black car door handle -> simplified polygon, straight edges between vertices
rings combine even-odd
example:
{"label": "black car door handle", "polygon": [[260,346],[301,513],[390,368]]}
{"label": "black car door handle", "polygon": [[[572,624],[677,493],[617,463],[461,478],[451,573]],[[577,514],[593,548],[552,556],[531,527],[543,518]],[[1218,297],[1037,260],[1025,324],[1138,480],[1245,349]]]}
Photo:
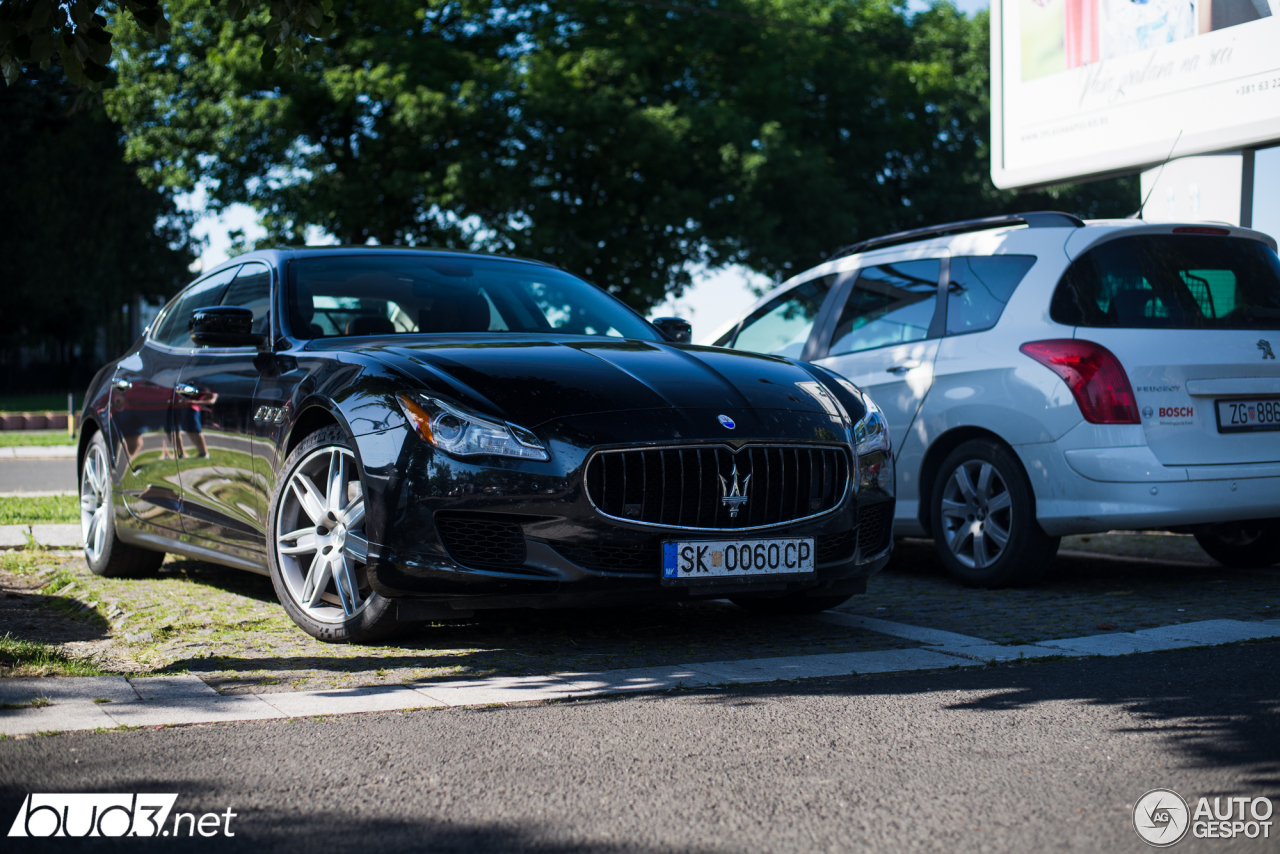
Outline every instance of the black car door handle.
{"label": "black car door handle", "polygon": [[175,391],[180,395],[187,397],[196,397],[200,392],[198,388],[189,384],[179,384],[175,387]]}
{"label": "black car door handle", "polygon": [[921,366],[920,361],[907,361],[886,368],[886,372],[891,373],[896,375],[901,374]]}

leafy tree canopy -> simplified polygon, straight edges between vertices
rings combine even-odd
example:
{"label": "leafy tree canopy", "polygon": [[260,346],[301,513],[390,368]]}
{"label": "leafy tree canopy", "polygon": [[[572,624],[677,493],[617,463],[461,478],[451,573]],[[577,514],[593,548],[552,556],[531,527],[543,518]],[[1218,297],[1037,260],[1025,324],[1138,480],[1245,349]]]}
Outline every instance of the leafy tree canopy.
{"label": "leafy tree canopy", "polygon": [[[21,348],[44,349],[46,358],[65,367],[80,360],[88,370],[94,349],[115,353],[129,344],[124,308],[134,297],[165,298],[189,278],[188,265],[195,259],[189,243],[190,222],[165,195],[142,184],[133,166],[125,163],[119,128],[106,118],[99,104],[57,73],[36,71],[0,92],[0,197],[8,201],[0,210],[0,258],[4,259],[3,285],[0,289],[0,362],[5,384],[10,386]],[[56,386],[70,385],[88,378],[62,376]]]}
{"label": "leafy tree canopy", "polygon": [[108,109],[128,131],[128,154],[151,183],[181,191],[204,185],[215,208],[242,201],[261,211],[269,242],[300,242],[313,225],[349,241],[494,249],[544,259],[591,278],[642,311],[688,283],[690,263],[741,263],[778,279],[813,264],[850,241],[903,228],[1018,209],[1061,207],[1088,215],[1129,213],[1137,205],[1132,183],[1107,183],[1023,196],[996,191],[988,178],[988,23],[985,13],[969,19],[944,2],[914,17],[896,0],[538,0],[347,0],[336,12],[340,25],[297,62],[264,69],[275,11],[257,5],[239,20],[202,0],[166,0],[174,27],[167,45],[127,14],[115,19],[118,85],[103,92]]}
{"label": "leafy tree canopy", "polygon": [[[132,25],[162,43],[169,38],[170,26],[162,0],[0,0],[0,72],[9,85],[19,78],[24,64],[35,64],[46,70],[55,58],[72,84],[97,92],[109,78],[113,33],[107,29],[109,16],[126,17]],[[332,0],[225,0],[222,14],[237,22],[256,11],[266,18],[260,32],[263,43],[259,60],[266,69],[272,67],[282,52],[294,66],[319,41],[333,32]],[[215,7],[222,6],[224,0],[208,0]]]}

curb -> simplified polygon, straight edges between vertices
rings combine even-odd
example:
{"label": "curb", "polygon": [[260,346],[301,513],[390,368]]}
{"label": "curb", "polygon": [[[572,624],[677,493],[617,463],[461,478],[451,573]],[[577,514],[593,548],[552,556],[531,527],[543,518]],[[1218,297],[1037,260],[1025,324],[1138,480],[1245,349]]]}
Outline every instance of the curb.
{"label": "curb", "polygon": [[79,548],[83,546],[81,528],[80,524],[37,524],[33,525],[0,525],[0,549],[19,549],[26,548],[33,544],[40,547],[57,548]]}
{"label": "curb", "polygon": [[[220,695],[197,676],[29,678],[0,680],[0,702],[13,706],[0,711],[0,732],[9,736],[81,730],[259,720],[432,708],[460,707],[585,698],[599,696],[811,678],[982,666],[987,663],[1064,656],[1114,656],[1280,637],[1280,620],[1261,622],[1211,620],[1123,633],[1064,639],[1006,648],[982,639],[836,612],[820,615],[818,619],[924,642],[930,646],[871,652],[808,655],[525,677],[503,677],[424,684],[259,694]],[[40,706],[28,705],[39,697],[48,701]]]}
{"label": "curb", "polygon": [[0,447],[0,460],[11,459],[74,459],[77,455],[77,447],[72,445],[64,446],[22,446]]}

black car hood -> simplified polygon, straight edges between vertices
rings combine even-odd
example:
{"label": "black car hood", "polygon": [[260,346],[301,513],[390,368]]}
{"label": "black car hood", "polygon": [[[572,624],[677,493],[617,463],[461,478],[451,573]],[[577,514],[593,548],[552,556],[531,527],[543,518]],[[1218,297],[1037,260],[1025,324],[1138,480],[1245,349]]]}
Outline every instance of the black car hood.
{"label": "black car hood", "polygon": [[[376,358],[429,389],[531,428],[554,419],[604,412],[663,409],[776,409],[827,412],[831,401],[804,388],[818,379],[804,366],[786,359],[717,348],[644,341],[563,336],[531,338],[506,335],[471,335],[451,337],[402,336],[378,339],[345,339],[342,349]],[[314,342],[310,349],[328,349],[339,342]]]}

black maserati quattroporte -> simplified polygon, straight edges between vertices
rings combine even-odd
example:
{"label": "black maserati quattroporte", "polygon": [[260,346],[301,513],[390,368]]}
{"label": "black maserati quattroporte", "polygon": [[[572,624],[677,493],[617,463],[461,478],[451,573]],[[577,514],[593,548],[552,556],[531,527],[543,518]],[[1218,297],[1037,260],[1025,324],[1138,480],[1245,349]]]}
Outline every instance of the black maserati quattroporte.
{"label": "black maserati quattroporte", "polygon": [[547,264],[472,254],[366,247],[259,251],[241,256],[200,278],[173,299],[131,351],[102,370],[87,393],[79,455],[82,524],[90,569],[105,576],[155,572],[167,551],[270,575],[282,604],[301,628],[323,641],[373,641],[415,621],[467,616],[476,609],[586,606],[722,597],[759,612],[816,612],[865,590],[866,578],[886,564],[891,547],[893,464],[880,410],[854,386],[821,368],[778,357],[688,345],[688,325],[671,318],[651,324],[602,290]]}

